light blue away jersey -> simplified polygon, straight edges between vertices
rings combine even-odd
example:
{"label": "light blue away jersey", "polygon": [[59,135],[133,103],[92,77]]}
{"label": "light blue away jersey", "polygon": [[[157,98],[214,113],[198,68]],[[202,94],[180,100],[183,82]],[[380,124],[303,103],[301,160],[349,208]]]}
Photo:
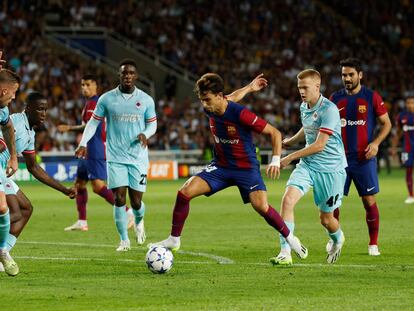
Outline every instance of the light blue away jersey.
{"label": "light blue away jersey", "polygon": [[[15,131],[16,154],[20,154],[35,153],[35,131],[30,128],[28,120],[26,115],[23,111],[22,113],[16,113],[9,116],[13,124]],[[10,154],[8,149],[0,153],[0,165],[4,168],[6,167],[7,163],[10,158]],[[0,130],[0,143],[5,144],[2,134]]]}
{"label": "light blue away jersey", "polygon": [[148,165],[148,148],[143,148],[137,138],[138,135],[144,131],[146,127],[146,123],[155,122],[156,120],[155,106],[153,98],[136,87],[132,94],[121,93],[118,87],[105,93],[99,99],[92,118],[102,121],[105,117],[107,122],[106,153],[107,161],[130,164],[129,163]]}
{"label": "light blue away jersey", "polygon": [[315,142],[319,132],[329,133],[330,137],[323,151],[320,152],[301,159],[307,166],[313,170],[321,172],[335,172],[344,169],[347,165],[341,134],[341,126],[339,112],[336,105],[321,95],[320,98],[315,106],[309,109],[307,103],[303,102],[300,107],[301,119],[305,135],[306,145],[307,146]]}

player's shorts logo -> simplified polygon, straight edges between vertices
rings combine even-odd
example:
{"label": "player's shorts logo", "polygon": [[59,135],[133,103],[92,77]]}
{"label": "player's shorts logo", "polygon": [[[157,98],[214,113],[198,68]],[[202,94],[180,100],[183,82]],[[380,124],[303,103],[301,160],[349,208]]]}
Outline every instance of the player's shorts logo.
{"label": "player's shorts logo", "polygon": [[233,136],[235,135],[237,131],[235,126],[227,126],[227,132],[229,136]]}
{"label": "player's shorts logo", "polygon": [[358,109],[359,113],[365,113],[366,111],[366,105],[358,105]]}

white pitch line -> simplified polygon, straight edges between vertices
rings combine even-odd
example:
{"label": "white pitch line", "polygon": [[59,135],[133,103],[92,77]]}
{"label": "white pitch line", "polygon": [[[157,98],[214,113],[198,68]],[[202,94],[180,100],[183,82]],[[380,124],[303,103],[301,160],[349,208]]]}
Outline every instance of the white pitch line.
{"label": "white pitch line", "polygon": [[[46,245],[69,246],[89,247],[108,248],[115,248],[115,245],[101,244],[91,244],[83,243],[61,242],[54,242],[32,241],[20,241],[17,243],[24,244],[39,244]],[[220,264],[233,264],[234,262],[232,259],[207,253],[195,252],[185,251],[179,250],[177,253],[190,255],[198,257],[204,257],[215,261]],[[134,249],[142,250],[142,248],[132,247]],[[143,251],[146,252],[146,247]]]}
{"label": "white pitch line", "polygon": [[[414,266],[410,265],[405,266],[401,265],[359,265],[351,264],[347,265],[343,264],[321,264],[314,263],[316,264],[295,264],[289,267],[275,267],[275,269],[291,269],[296,267],[305,268],[346,268],[369,269],[374,269],[378,268],[382,269],[386,268],[399,269],[413,269]],[[111,262],[115,261],[117,262],[138,263],[145,263],[145,260],[123,259],[95,258],[89,258],[81,257],[83,258],[67,257],[48,257],[26,256],[12,256],[17,259],[38,260],[61,261],[91,261],[89,262],[98,261],[102,262],[105,261]],[[180,264],[195,264],[210,265],[215,264],[214,262],[198,261],[181,261],[181,260],[177,262]],[[271,266],[271,263],[260,263],[257,262],[253,263],[237,263],[241,265]]]}

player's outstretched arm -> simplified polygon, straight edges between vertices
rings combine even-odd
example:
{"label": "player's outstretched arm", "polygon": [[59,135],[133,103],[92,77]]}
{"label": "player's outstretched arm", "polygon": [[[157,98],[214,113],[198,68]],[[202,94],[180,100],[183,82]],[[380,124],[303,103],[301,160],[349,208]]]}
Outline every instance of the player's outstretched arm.
{"label": "player's outstretched arm", "polygon": [[78,131],[82,132],[85,128],[86,124],[78,125],[71,125],[61,124],[63,125],[58,125],[57,128],[58,131],[64,133],[64,132],[73,131]]}
{"label": "player's outstretched arm", "polygon": [[76,197],[76,192],[75,188],[68,188],[63,185],[59,182],[48,175],[44,170],[36,161],[35,156],[35,152],[32,153],[24,154],[27,169],[34,177],[43,183],[61,192],[66,195],[72,199]]}
{"label": "player's outstretched arm", "polygon": [[16,151],[15,138],[15,132],[13,124],[11,120],[10,118],[7,123],[8,124],[2,125],[2,130],[3,136],[10,154],[10,160],[9,160],[7,165],[6,172],[7,177],[11,176],[16,172],[18,168],[18,164]]}
{"label": "player's outstretched arm", "polygon": [[268,166],[266,171],[266,175],[272,179],[279,178],[280,174],[280,160],[282,149],[282,136],[279,130],[269,124],[267,124],[263,130],[262,133],[263,134],[269,135],[271,139],[272,149],[272,159]]}
{"label": "player's outstretched arm", "polygon": [[281,160],[281,168],[285,168],[286,167],[293,161],[298,160],[304,157],[323,151],[329,139],[330,135],[326,133],[322,132],[319,132],[317,139],[313,143],[308,146],[301,149],[290,154],[282,159]]}
{"label": "player's outstretched arm", "polygon": [[241,88],[234,91],[230,94],[226,95],[227,99],[234,102],[238,102],[242,100],[246,95],[252,92],[260,91],[268,85],[268,81],[263,77],[265,75],[262,73],[257,76],[247,85]]}
{"label": "player's outstretched arm", "polygon": [[299,143],[304,141],[305,140],[305,136],[303,126],[295,135],[289,138],[287,138],[283,139],[282,143],[283,147],[291,147],[298,144]]}
{"label": "player's outstretched arm", "polygon": [[365,150],[366,154],[365,155],[367,159],[369,159],[373,158],[377,155],[379,146],[383,140],[387,137],[390,132],[392,127],[390,119],[388,113],[386,113],[378,117],[378,120],[381,125],[379,132],[376,138],[369,144]]}

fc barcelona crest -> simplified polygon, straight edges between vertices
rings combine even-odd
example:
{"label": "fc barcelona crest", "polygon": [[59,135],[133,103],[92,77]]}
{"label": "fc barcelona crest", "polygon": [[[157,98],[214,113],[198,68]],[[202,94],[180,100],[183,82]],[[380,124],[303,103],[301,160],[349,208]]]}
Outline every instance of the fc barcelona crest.
{"label": "fc barcelona crest", "polygon": [[358,109],[359,113],[365,113],[366,111],[366,105],[358,105]]}
{"label": "fc barcelona crest", "polygon": [[227,126],[227,132],[229,136],[231,136],[235,135],[237,131],[235,126]]}

